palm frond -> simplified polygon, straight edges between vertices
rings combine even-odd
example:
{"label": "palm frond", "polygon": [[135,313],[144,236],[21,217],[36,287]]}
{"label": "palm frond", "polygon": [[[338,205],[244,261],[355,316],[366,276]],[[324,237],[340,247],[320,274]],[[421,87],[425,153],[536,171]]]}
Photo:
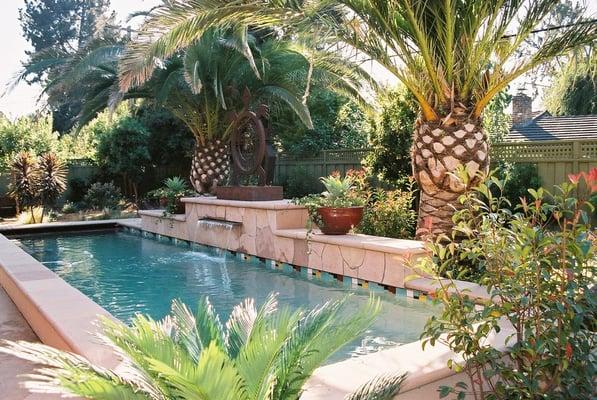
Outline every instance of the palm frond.
{"label": "palm frond", "polygon": [[398,393],[403,383],[406,378],[407,374],[396,374],[394,375],[383,375],[365,383],[354,392],[346,396],[344,400],[392,400]]}
{"label": "palm frond", "polygon": [[269,85],[265,85],[259,89],[259,94],[276,98],[284,102],[289,106],[305,125],[309,129],[313,129],[313,124],[309,110],[306,104],[305,104],[295,95],[285,88],[279,86]]}

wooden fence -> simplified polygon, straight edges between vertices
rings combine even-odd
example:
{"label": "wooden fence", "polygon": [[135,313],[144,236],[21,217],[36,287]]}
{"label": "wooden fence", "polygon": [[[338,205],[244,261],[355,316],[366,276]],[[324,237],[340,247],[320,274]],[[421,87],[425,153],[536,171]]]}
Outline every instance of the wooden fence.
{"label": "wooden fence", "polygon": [[[493,145],[491,149],[491,156],[493,161],[501,160],[519,163],[529,163],[537,165],[539,174],[545,187],[550,188],[567,180],[569,174],[589,170],[597,167],[597,138],[593,140],[571,141],[551,141],[504,143]],[[299,173],[310,177],[315,183],[321,176],[325,176],[336,170],[344,173],[351,168],[359,168],[366,155],[375,149],[357,149],[355,150],[326,150],[313,157],[300,159],[286,155],[281,155],[276,166],[276,182],[283,183],[293,174]]]}
{"label": "wooden fence", "polygon": [[319,178],[330,174],[336,170],[344,174],[351,169],[358,169],[362,167],[361,162],[373,149],[346,149],[344,150],[324,150],[312,157],[296,157],[284,154],[280,154],[276,164],[275,173],[275,183],[283,185],[293,175],[300,175],[305,177],[308,182],[304,182],[311,188],[322,188]]}

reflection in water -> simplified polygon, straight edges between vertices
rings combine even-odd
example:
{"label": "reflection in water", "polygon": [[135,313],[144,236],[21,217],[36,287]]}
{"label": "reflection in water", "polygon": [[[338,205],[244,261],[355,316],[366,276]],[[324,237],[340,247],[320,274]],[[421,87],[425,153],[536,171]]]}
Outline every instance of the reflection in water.
{"label": "reflection in water", "polygon": [[[257,304],[263,303],[270,292],[275,291],[282,306],[308,308],[346,295],[347,290],[336,284],[308,280],[300,277],[266,269],[261,265],[244,262],[209,251],[193,251],[166,243],[120,232],[116,233],[53,236],[45,236],[35,239],[26,238],[21,240],[22,247],[68,282],[101,305],[119,319],[127,321],[137,312],[148,314],[154,318],[160,318],[168,313],[172,299],[179,298],[193,308],[202,296],[208,296],[222,319],[226,319],[233,307],[247,297],[255,298]],[[396,299],[384,296],[382,313],[368,332],[334,357],[332,361],[372,352],[398,344],[417,340],[426,320],[437,309],[413,299]],[[350,310],[355,309],[368,300],[368,293],[358,293],[350,300]]]}

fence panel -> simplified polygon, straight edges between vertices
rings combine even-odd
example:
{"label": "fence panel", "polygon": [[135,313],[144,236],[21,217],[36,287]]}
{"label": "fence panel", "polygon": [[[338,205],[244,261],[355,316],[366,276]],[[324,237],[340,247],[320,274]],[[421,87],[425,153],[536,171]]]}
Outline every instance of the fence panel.
{"label": "fence panel", "polygon": [[[491,156],[494,161],[501,160],[519,163],[529,163],[537,165],[538,171],[544,186],[550,189],[554,186],[567,180],[569,174],[587,171],[597,167],[597,139],[581,141],[554,141],[502,143],[491,146]],[[310,181],[317,182],[319,177],[327,175],[336,170],[344,173],[348,170],[361,167],[361,162],[372,149],[357,149],[353,150],[326,150],[312,157],[304,159],[282,154],[279,158],[276,168],[276,182],[283,184],[289,175],[300,173],[306,175]]]}
{"label": "fence panel", "polygon": [[567,180],[569,174],[577,173],[582,171],[586,172],[593,168],[597,168],[597,139],[582,141],[545,141],[525,143],[503,143],[492,146],[492,156],[494,160],[500,159],[505,161],[523,163],[531,163],[537,165],[539,175],[545,187],[549,189]]}
{"label": "fence panel", "polygon": [[284,154],[281,154],[278,159],[276,165],[274,181],[278,184],[284,184],[290,176],[297,175],[304,176],[305,184],[309,187],[315,187],[322,189],[323,187],[319,181],[320,177],[329,175],[336,170],[344,174],[351,169],[357,169],[362,167],[361,162],[372,149],[343,149],[341,150],[325,150],[311,157],[302,158]]}

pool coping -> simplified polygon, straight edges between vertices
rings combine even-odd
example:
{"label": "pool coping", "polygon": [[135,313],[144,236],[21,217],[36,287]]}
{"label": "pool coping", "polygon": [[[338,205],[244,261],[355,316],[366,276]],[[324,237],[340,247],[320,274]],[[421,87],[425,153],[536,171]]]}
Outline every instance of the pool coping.
{"label": "pool coping", "polygon": [[[99,329],[94,321],[100,315],[113,319],[110,313],[62,279],[6,237],[0,232],[0,284],[6,291],[42,342],[60,349],[74,352],[103,367],[114,368],[120,363],[113,351],[99,342],[96,336]],[[453,379],[455,373],[447,367],[447,360],[458,356],[440,343],[423,351],[421,341],[416,341],[398,347],[320,367],[308,381],[301,399],[305,400],[340,399],[366,381],[382,373],[403,371],[409,373],[409,377],[403,386],[403,393],[396,398],[402,398],[409,393],[427,393],[436,396],[439,382],[446,379]],[[139,229],[138,220],[114,220],[108,222]],[[504,340],[501,334],[489,341],[498,345]],[[79,228],[85,223],[67,223],[74,228]],[[88,224],[98,225],[98,221],[84,221]],[[421,288],[425,281],[414,282]],[[505,335],[509,330],[503,329]]]}
{"label": "pool coping", "polygon": [[[130,219],[109,219],[107,220],[81,221],[57,222],[53,222],[34,224],[12,224],[0,225],[0,234],[11,236],[18,235],[44,233],[69,232],[110,229],[116,229],[122,225],[130,225],[125,222]],[[129,218],[139,224],[140,226],[140,218]]]}

